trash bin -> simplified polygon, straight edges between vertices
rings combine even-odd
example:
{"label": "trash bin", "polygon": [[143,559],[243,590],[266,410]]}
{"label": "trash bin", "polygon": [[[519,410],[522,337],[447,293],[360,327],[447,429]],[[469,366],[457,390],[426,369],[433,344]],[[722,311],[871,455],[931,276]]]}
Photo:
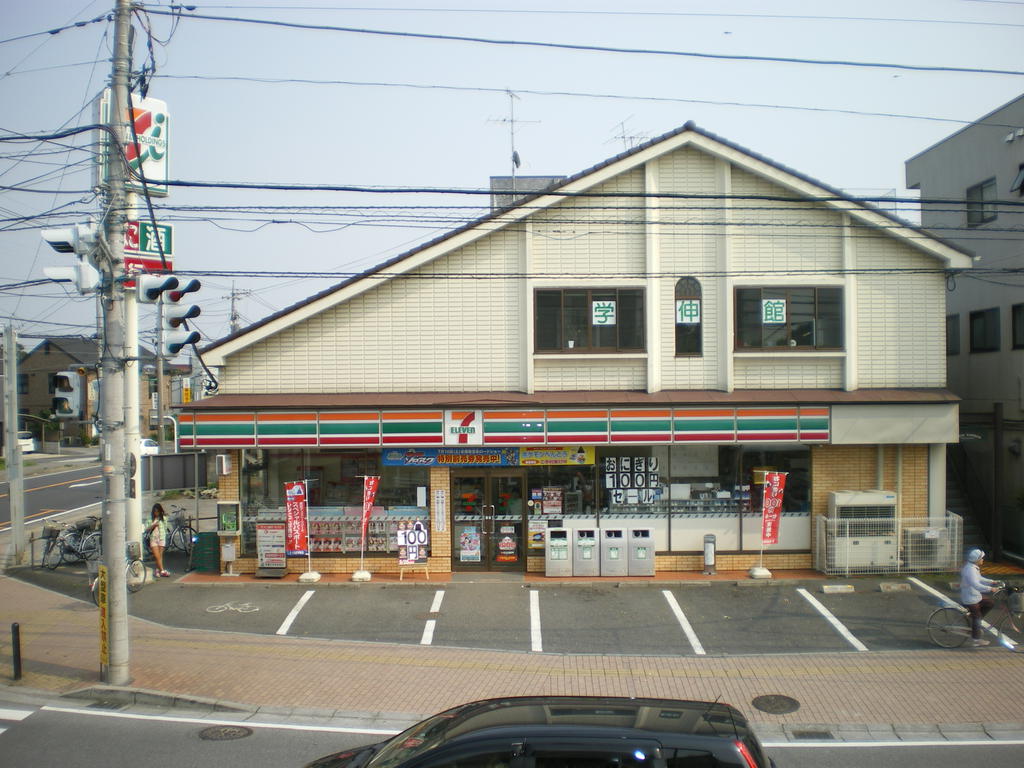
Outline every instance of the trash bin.
{"label": "trash bin", "polygon": [[575,576],[600,576],[600,551],[598,541],[598,528],[579,528],[574,530],[573,537],[573,572]]}
{"label": "trash bin", "polygon": [[547,531],[545,553],[546,576],[563,577],[573,575],[573,565],[569,549],[569,530],[564,528],[549,528]]}
{"label": "trash bin", "polygon": [[705,575],[714,575],[716,572],[715,566],[716,550],[716,538],[715,534],[706,534],[703,539],[704,545],[704,567],[702,573]]}
{"label": "trash bin", "polygon": [[202,572],[212,572],[219,573],[221,569],[220,564],[219,538],[217,532],[204,532],[198,534],[191,556],[190,569]]}
{"label": "trash bin", "polygon": [[628,576],[655,576],[655,548],[652,529],[647,528],[634,528],[629,530]]}
{"label": "trash bin", "polygon": [[625,530],[620,528],[601,528],[601,556],[600,575],[605,576],[628,576],[628,564],[625,535]]}

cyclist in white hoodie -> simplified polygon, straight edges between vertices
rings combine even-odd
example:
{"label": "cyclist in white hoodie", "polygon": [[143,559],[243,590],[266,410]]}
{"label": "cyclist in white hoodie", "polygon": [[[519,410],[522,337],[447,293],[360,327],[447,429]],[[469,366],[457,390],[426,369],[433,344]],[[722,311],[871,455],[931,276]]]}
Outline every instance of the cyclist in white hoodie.
{"label": "cyclist in white hoodie", "polygon": [[980,570],[980,564],[984,561],[985,553],[981,549],[973,548],[967,553],[965,562],[960,572],[960,601],[970,613],[972,634],[971,644],[978,646],[988,645],[989,641],[981,638],[981,623],[983,618],[993,607],[993,600],[987,596],[1002,587],[1002,583],[982,577]]}

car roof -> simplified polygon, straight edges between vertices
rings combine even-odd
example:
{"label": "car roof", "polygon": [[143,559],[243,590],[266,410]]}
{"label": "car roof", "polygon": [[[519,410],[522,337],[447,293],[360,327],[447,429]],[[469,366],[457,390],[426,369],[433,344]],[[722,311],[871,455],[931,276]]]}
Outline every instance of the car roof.
{"label": "car roof", "polygon": [[449,710],[440,716],[451,720],[444,728],[443,740],[450,741],[469,735],[477,736],[482,731],[516,726],[526,735],[531,732],[538,735],[571,729],[600,730],[608,734],[612,731],[652,735],[665,734],[746,739],[749,735],[746,718],[733,706],[718,702],[649,698],[548,696],[492,699],[474,702]]}

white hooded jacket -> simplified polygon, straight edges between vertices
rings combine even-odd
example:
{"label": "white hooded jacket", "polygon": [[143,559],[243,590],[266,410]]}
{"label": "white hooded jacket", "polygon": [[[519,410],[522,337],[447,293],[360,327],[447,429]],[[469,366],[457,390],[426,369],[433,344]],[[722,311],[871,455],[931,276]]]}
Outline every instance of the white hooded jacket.
{"label": "white hooded jacket", "polygon": [[981,601],[983,593],[992,593],[995,589],[996,581],[983,577],[977,564],[972,562],[966,562],[960,572],[960,602],[965,605],[974,605]]}

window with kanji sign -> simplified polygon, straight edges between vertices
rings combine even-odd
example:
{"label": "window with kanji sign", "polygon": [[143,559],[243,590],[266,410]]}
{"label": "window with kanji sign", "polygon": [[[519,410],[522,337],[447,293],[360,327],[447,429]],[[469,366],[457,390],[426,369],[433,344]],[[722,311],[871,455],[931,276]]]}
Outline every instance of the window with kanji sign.
{"label": "window with kanji sign", "polygon": [[675,288],[675,356],[702,356],[702,291],[700,283],[693,277],[684,277],[677,281]]}
{"label": "window with kanji sign", "polygon": [[793,348],[802,349],[841,349],[843,345],[843,295],[840,287],[773,287],[769,288],[737,288],[735,294],[735,349]]}
{"label": "window with kanji sign", "polygon": [[645,315],[644,292],[640,289],[542,289],[535,292],[535,348],[538,353],[635,352],[645,350]]}

